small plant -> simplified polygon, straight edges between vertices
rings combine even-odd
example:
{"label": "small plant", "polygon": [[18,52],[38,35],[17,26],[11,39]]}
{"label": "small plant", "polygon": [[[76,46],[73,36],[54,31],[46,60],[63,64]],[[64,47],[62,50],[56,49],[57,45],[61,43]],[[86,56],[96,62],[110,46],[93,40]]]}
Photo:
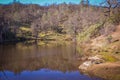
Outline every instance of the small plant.
{"label": "small plant", "polygon": [[111,43],[112,37],[110,34],[107,38],[107,40],[110,44]]}

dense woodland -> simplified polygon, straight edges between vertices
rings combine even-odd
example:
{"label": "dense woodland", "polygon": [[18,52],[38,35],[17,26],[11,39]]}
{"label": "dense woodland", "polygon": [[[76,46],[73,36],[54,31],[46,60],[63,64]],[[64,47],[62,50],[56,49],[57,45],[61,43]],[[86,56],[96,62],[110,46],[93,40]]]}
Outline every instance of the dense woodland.
{"label": "dense woodland", "polygon": [[68,4],[64,3],[60,4],[54,4],[46,6],[42,6],[35,4],[23,4],[19,2],[14,1],[13,3],[4,5],[2,4],[0,4],[0,42],[13,41],[18,41],[30,39],[52,40],[58,40],[62,38],[62,40],[72,40],[76,38],[80,41],[83,41],[91,39],[89,38],[94,38],[101,35],[108,35],[109,33],[114,31],[115,27],[115,25],[120,23],[120,1],[118,0],[107,0],[104,2],[99,6],[94,6],[89,4],[89,0],[85,0],[87,1],[82,0],[80,4],[71,4],[73,3]]}

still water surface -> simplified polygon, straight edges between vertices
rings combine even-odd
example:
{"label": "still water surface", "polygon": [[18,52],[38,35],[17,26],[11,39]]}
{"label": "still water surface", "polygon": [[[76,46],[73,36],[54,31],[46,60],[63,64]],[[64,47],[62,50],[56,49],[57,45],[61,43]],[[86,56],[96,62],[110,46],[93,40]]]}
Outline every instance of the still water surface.
{"label": "still water surface", "polygon": [[41,46],[37,44],[32,44],[18,43],[16,44],[0,45],[0,80],[102,80],[102,79],[94,77],[90,77],[81,73],[78,69],[78,65],[80,64],[80,60],[79,62],[76,57],[80,56],[80,55],[76,50],[76,46],[70,43],[70,44],[63,43],[62,45],[57,43],[53,44],[45,44]]}

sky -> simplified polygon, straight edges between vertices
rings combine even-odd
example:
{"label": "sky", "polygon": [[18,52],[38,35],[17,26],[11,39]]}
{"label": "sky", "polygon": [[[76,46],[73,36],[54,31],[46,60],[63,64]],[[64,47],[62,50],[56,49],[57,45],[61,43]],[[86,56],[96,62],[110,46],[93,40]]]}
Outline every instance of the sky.
{"label": "sky", "polygon": [[[57,3],[57,4],[65,2],[66,3],[70,3],[79,4],[80,2],[80,0],[15,0],[25,4],[33,3],[34,4],[38,4],[42,5],[49,4]],[[99,3],[100,3],[104,0],[89,0],[90,2],[90,4],[95,5],[99,5]],[[13,0],[0,0],[0,4],[8,4],[13,2]]]}

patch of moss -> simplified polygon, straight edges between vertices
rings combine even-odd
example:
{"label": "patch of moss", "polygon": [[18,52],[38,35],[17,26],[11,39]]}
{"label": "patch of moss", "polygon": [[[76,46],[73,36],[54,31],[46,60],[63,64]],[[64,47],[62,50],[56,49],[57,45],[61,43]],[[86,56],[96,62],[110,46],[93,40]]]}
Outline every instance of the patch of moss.
{"label": "patch of moss", "polygon": [[63,41],[70,39],[69,38],[67,34],[61,34],[50,31],[46,32],[45,34],[45,32],[39,33],[39,37],[43,39],[47,39],[50,40],[48,39],[52,40]]}
{"label": "patch of moss", "polygon": [[31,28],[23,26],[24,27],[20,27],[16,35],[18,37],[31,38],[32,36],[32,32]]}
{"label": "patch of moss", "polygon": [[20,30],[28,32],[30,31],[31,33],[31,28],[25,27],[20,27]]}
{"label": "patch of moss", "polygon": [[41,37],[45,37],[47,35],[44,33],[39,33],[40,38]]}
{"label": "patch of moss", "polygon": [[103,59],[108,62],[115,62],[119,59],[116,58],[112,55],[108,53],[104,52],[102,54]]}
{"label": "patch of moss", "polygon": [[45,44],[45,42],[41,41],[40,41],[36,44],[40,46],[46,45]]}

